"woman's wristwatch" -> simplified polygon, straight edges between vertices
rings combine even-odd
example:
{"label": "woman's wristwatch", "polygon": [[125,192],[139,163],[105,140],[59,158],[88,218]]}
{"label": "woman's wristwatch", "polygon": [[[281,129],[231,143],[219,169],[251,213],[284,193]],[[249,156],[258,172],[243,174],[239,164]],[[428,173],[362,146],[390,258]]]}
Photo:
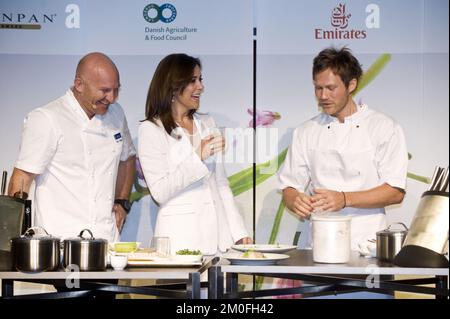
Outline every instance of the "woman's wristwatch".
{"label": "woman's wristwatch", "polygon": [[129,200],[125,199],[115,199],[114,203],[117,204],[121,205],[123,209],[124,209],[127,214],[130,212],[132,204]]}

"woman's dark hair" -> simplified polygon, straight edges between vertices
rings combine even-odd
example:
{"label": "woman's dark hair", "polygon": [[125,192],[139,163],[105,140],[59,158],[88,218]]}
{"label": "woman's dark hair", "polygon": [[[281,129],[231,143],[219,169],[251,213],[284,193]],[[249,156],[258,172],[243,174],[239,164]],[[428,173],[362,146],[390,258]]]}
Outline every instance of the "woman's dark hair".
{"label": "woman's dark hair", "polygon": [[313,80],[317,74],[327,69],[331,69],[333,73],[339,76],[344,83],[348,89],[349,84],[352,79],[356,79],[358,84],[363,72],[361,66],[359,62],[352,54],[350,50],[346,47],[339,49],[331,47],[323,50],[314,58],[313,63]]}
{"label": "woman's dark hair", "polygon": [[[173,130],[177,127],[172,115],[172,110],[171,106],[173,97],[175,93],[182,93],[183,91],[192,80],[195,67],[198,66],[201,68],[201,63],[199,59],[183,54],[171,54],[162,59],[158,65],[151,81],[146,100],[146,119],[156,124],[155,120],[160,119],[167,133],[171,135]],[[188,116],[192,117],[196,110],[191,110]]]}

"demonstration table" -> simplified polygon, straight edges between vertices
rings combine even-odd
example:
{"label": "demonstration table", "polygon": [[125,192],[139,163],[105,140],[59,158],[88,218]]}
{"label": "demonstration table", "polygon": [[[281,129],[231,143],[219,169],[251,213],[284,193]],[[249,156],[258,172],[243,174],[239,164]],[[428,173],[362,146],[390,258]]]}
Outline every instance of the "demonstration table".
{"label": "demonstration table", "polygon": [[[117,271],[110,269],[103,271],[92,271],[72,272],[63,270],[34,273],[27,273],[15,271],[0,271],[1,286],[2,298],[6,299],[47,298],[62,298],[89,297],[95,295],[109,295],[129,293],[137,294],[150,295],[172,298],[200,298],[200,289],[202,284],[199,276],[215,263],[219,261],[219,257],[213,257],[206,260],[201,267],[159,267],[137,268],[128,268],[122,271]],[[33,282],[47,284],[56,284],[60,287],[65,287],[64,291],[48,293],[14,296],[13,285],[14,281],[18,281]],[[146,286],[138,286],[118,285],[116,281],[122,279],[132,280],[134,279],[175,280],[177,283]]]}
{"label": "demonstration table", "polygon": [[[360,256],[358,252],[352,251],[350,261],[345,264],[325,264],[313,262],[312,250],[294,250],[287,253],[291,258],[280,261],[274,265],[232,265],[225,258],[208,270],[209,285],[208,294],[209,298],[248,298],[294,294],[301,294],[305,297],[346,293],[360,291],[366,291],[378,293],[401,291],[434,295],[438,298],[449,298],[448,282],[449,268],[412,268],[398,267],[390,263],[381,262],[374,258],[367,258]],[[240,274],[279,278],[296,279],[314,284],[295,288],[281,288],[246,291],[238,291],[238,274]],[[415,279],[392,280],[394,275],[407,275],[416,276]],[[434,287],[423,287],[418,285],[434,284]],[[430,278],[416,278],[424,276],[433,276]]]}

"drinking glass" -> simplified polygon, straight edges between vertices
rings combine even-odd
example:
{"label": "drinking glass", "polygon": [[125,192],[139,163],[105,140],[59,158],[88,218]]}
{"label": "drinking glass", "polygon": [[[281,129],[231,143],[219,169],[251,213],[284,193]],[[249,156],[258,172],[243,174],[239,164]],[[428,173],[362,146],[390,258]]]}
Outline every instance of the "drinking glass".
{"label": "drinking glass", "polygon": [[167,237],[156,236],[152,238],[151,244],[151,248],[153,248],[156,252],[157,253],[163,256],[168,256],[171,254],[170,243],[170,239],[171,238]]}

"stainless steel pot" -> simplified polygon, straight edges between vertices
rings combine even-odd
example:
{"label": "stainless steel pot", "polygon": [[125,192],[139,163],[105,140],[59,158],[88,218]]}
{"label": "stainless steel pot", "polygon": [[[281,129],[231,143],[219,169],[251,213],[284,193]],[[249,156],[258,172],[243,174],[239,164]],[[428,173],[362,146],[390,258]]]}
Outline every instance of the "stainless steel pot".
{"label": "stainless steel pot", "polygon": [[[376,233],[377,258],[382,261],[392,262],[401,249],[405,239],[408,232],[407,226],[402,223],[395,223],[390,225],[386,230],[380,231]],[[390,228],[394,225],[401,225],[405,229],[394,229]]]}
{"label": "stainless steel pot", "polygon": [[30,227],[23,236],[17,237],[11,239],[11,248],[12,264],[13,268],[23,272],[38,272],[50,270],[55,270],[59,267],[60,261],[60,239],[49,235],[42,227]]}
{"label": "stainless steel pot", "polygon": [[[105,270],[107,263],[107,240],[103,239],[95,239],[92,233],[89,229],[83,229],[80,233],[78,237],[64,240],[64,249],[63,264],[65,268],[72,265],[76,265],[80,271],[90,271]],[[90,238],[83,237],[85,230],[90,234]]]}

